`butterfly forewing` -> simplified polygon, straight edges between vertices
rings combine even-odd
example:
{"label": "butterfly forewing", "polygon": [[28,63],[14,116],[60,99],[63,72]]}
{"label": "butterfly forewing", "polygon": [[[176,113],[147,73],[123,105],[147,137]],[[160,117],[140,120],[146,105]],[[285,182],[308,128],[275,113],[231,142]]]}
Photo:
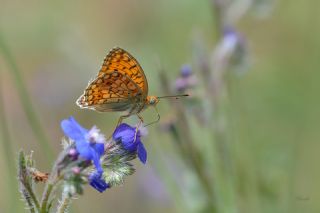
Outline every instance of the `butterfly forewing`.
{"label": "butterfly forewing", "polygon": [[138,62],[131,54],[124,50],[118,47],[116,47],[111,50],[105,58],[102,66],[99,72],[98,76],[102,76],[102,75],[116,71],[128,76],[129,78],[139,86],[143,93],[143,96],[146,97],[148,93],[148,85],[147,80],[142,68],[141,67]]}

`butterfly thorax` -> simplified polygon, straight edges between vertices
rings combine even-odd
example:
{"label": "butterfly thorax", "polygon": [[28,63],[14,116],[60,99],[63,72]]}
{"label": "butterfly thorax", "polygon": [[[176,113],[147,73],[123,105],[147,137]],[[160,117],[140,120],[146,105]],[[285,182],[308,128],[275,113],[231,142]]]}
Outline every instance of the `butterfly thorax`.
{"label": "butterfly thorax", "polygon": [[155,96],[147,96],[145,99],[145,101],[138,102],[134,105],[132,107],[130,111],[129,109],[129,114],[135,114],[141,112],[147,108],[149,106],[155,106],[159,101],[159,99]]}

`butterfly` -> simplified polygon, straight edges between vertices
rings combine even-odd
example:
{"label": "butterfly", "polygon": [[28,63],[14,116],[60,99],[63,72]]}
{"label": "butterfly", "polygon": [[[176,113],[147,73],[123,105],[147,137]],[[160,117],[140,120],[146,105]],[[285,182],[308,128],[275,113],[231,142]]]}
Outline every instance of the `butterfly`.
{"label": "butterfly", "polygon": [[[91,109],[100,112],[127,112],[119,118],[118,125],[123,121],[121,120],[136,114],[142,123],[143,119],[140,113],[149,106],[156,106],[160,98],[187,96],[187,94],[182,95],[157,97],[148,95],[148,82],[143,70],[138,62],[130,53],[119,47],[115,47],[106,55],[101,68],[94,80],[90,81],[84,92],[78,99],[76,103],[81,108]],[[156,122],[161,118],[158,112],[158,119]]]}

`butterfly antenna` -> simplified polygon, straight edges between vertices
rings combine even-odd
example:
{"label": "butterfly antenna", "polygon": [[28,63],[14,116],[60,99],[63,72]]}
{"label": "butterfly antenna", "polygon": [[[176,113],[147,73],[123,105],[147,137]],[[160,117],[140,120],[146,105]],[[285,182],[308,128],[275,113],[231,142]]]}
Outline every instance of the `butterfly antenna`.
{"label": "butterfly antenna", "polygon": [[146,127],[153,124],[158,123],[160,119],[160,115],[155,105],[154,108],[156,112],[158,117],[157,120],[154,121],[145,125],[144,127]]}
{"label": "butterfly antenna", "polygon": [[163,96],[157,97],[158,99],[167,98],[172,98],[179,99],[181,97],[185,97],[190,95],[188,94],[183,94],[179,95],[173,95]]}

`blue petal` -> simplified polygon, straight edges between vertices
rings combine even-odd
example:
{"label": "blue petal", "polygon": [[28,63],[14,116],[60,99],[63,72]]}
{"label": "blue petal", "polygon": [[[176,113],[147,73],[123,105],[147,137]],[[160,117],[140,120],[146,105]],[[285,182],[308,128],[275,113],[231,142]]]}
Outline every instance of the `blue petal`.
{"label": "blue petal", "polygon": [[129,151],[129,152],[133,152],[137,150],[137,147],[138,143],[142,142],[140,140],[140,138],[136,138],[136,140],[134,143],[134,138],[133,136],[130,140],[126,140],[126,139],[121,140],[122,144],[124,148],[125,149]]}
{"label": "blue petal", "polygon": [[98,173],[102,173],[103,171],[103,170],[100,163],[100,155],[97,154],[99,153],[96,153],[91,147],[92,151],[92,157],[93,163],[95,166]]}
{"label": "blue petal", "polygon": [[147,152],[142,142],[140,142],[139,144],[138,142],[137,153],[139,158],[142,163],[145,164],[147,160]]}
{"label": "blue petal", "polygon": [[133,138],[134,136],[135,130],[136,129],[127,124],[123,123],[121,123],[116,129],[113,134],[113,139],[116,140],[122,140],[123,136],[124,137],[128,139]]}
{"label": "blue petal", "polygon": [[65,134],[67,136],[73,140],[76,141],[80,140],[84,140],[85,138],[86,133],[87,135],[88,130],[84,128],[80,125],[77,122],[73,117],[68,118],[70,119],[66,119],[61,122],[61,127]]}
{"label": "blue petal", "polygon": [[125,149],[132,152],[137,150],[137,145],[140,141],[140,132],[138,131],[136,136],[136,140],[135,141],[136,128],[124,123],[123,123],[118,126],[113,134],[113,138],[116,142],[117,141],[121,140],[121,142]]}
{"label": "blue petal", "polygon": [[104,191],[108,188],[110,188],[109,184],[105,182],[106,181],[102,179],[102,173],[94,173],[90,175],[89,179],[90,181],[90,185],[98,191],[102,193]]}
{"label": "blue petal", "polygon": [[95,151],[100,156],[104,154],[104,144],[102,143],[96,143],[92,145],[92,147]]}
{"label": "blue petal", "polygon": [[88,160],[92,160],[93,158],[93,154],[95,151],[91,148],[89,143],[87,141],[81,140],[80,141],[76,141],[76,148],[80,156],[80,157],[84,158]]}
{"label": "blue petal", "polygon": [[[95,165],[96,169],[98,172],[102,172],[103,171],[100,163],[100,158],[101,156],[104,152],[104,146],[103,144],[99,145],[95,144],[92,146],[90,146],[90,143],[85,142],[83,143],[77,143],[76,146],[79,156],[87,160],[92,160],[94,165]],[[99,150],[97,151],[94,146],[96,146]],[[101,146],[102,148],[102,153],[101,150]]]}
{"label": "blue petal", "polygon": [[100,158],[104,153],[104,144],[102,143],[90,143],[87,139],[87,135],[89,131],[76,122],[76,120],[72,117],[68,118],[70,119],[66,119],[61,122],[61,126],[65,134],[69,137],[75,141],[76,148],[78,153],[80,157],[90,161],[92,160],[95,166],[97,170],[101,175],[103,171],[100,162]]}

